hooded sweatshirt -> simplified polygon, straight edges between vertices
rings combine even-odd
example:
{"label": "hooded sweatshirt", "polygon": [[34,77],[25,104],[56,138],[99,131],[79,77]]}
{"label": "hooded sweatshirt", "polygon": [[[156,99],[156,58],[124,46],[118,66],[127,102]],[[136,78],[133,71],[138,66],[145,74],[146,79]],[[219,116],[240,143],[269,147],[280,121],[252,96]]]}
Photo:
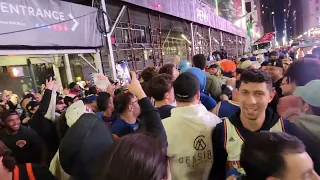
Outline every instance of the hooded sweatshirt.
{"label": "hooded sweatshirt", "polygon": [[318,142],[320,142],[320,116],[304,114],[301,114],[298,119],[295,123],[296,124],[298,128],[303,130],[307,133]]}
{"label": "hooded sweatshirt", "polygon": [[170,158],[172,175],[172,179],[179,180],[196,180],[207,179],[209,171],[212,165],[213,159],[211,135],[212,131],[221,120],[217,116],[210,112],[201,104],[192,105],[184,107],[177,107],[171,110],[171,117],[162,120],[165,129],[167,134],[168,145],[167,154]]}
{"label": "hooded sweatshirt", "polygon": [[205,72],[201,70],[198,68],[193,67],[188,69],[187,68],[187,72],[191,72],[192,73],[199,79],[200,85],[200,99],[201,103],[205,106],[208,111],[210,111],[214,109],[217,104],[215,100],[207,94],[204,91],[204,90],[206,86],[206,76]]}
{"label": "hooded sweatshirt", "polygon": [[[216,127],[213,133],[212,138],[213,149],[215,154],[214,159],[214,163],[211,170],[210,175],[210,179],[219,180],[226,180],[226,166],[228,154],[224,146],[225,142],[225,127],[224,123],[219,123]],[[303,132],[294,124],[284,119],[283,120],[283,127],[284,132],[297,137],[306,145],[306,149],[313,161],[316,172],[319,173],[320,167],[320,160],[318,156],[317,148],[315,146],[315,142],[307,134]],[[265,120],[261,128],[257,132],[264,131],[268,131],[281,119],[279,115],[275,113],[270,109],[266,109],[266,115]],[[230,123],[239,131],[240,135],[244,138],[252,133],[252,132],[244,127],[241,122],[240,117],[240,110],[229,118]]]}

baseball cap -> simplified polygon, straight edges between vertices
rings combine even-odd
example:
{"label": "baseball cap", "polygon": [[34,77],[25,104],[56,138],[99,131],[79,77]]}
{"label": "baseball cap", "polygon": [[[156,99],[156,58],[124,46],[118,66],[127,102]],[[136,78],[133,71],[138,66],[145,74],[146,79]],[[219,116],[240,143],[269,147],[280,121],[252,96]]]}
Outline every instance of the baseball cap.
{"label": "baseball cap", "polygon": [[82,115],[85,113],[86,113],[86,107],[84,103],[82,102],[84,101],[78,101],[74,103],[70,106],[69,107],[66,111],[65,118],[66,116],[66,121],[68,126],[71,127],[80,117]]}
{"label": "baseball cap", "polygon": [[1,120],[6,120],[9,116],[14,115],[19,115],[18,112],[11,110],[4,110],[6,111],[2,112],[1,116]]}
{"label": "baseball cap", "polygon": [[246,69],[250,67],[251,66],[255,65],[255,62],[249,60],[245,60],[247,61],[242,62],[240,66],[241,69]]}
{"label": "baseball cap", "polygon": [[96,95],[90,95],[86,97],[86,98],[88,102],[89,103],[93,103],[93,102],[97,101],[98,96]]}
{"label": "baseball cap", "polygon": [[293,95],[297,97],[301,97],[303,100],[303,101],[312,106],[316,107],[320,107],[320,96],[318,92],[320,88],[320,80],[312,80],[304,86],[298,86],[295,90],[293,94]]}
{"label": "baseball cap", "polygon": [[271,66],[283,68],[283,64],[281,60],[270,60],[268,64],[268,66]]}
{"label": "baseball cap", "polygon": [[200,83],[198,78],[190,72],[185,72],[181,74],[180,74],[173,84],[175,96],[181,99],[188,99],[196,95],[197,93],[200,89]]}
{"label": "baseball cap", "polygon": [[26,107],[27,111],[35,110],[33,109],[41,104],[37,101],[33,101],[35,100],[31,101],[27,104],[27,105]]}

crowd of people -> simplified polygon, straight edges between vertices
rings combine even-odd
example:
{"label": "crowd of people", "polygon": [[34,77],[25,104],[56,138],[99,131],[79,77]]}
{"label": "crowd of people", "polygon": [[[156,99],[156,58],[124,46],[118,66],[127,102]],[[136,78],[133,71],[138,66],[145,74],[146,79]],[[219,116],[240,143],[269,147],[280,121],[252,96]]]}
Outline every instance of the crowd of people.
{"label": "crowd of people", "polygon": [[26,93],[21,100],[9,90],[3,92],[0,107],[0,180],[49,180],[53,179],[62,180],[182,180],[278,180],[319,180],[320,166],[320,96],[317,92],[320,87],[320,59],[305,58],[293,61],[286,55],[273,51],[266,57],[248,55],[233,61],[229,60],[214,61],[201,54],[194,55],[190,64],[176,57],[174,63],[165,65],[158,69],[151,67],[144,69],[139,77],[135,72],[131,72],[131,81],[125,84],[112,81],[105,91],[94,85],[88,86],[74,82],[61,92],[61,85],[52,78],[48,79],[41,93]]}

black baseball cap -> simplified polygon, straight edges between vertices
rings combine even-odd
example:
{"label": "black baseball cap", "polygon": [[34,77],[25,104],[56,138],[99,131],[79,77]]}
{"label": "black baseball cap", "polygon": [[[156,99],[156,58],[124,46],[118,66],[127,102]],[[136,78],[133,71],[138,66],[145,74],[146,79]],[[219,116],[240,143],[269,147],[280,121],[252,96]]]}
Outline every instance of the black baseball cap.
{"label": "black baseball cap", "polygon": [[18,112],[17,112],[13,110],[4,110],[6,111],[2,112],[1,116],[1,120],[3,121],[7,119],[9,116],[14,115],[19,115]]}
{"label": "black baseball cap", "polygon": [[177,98],[184,99],[188,99],[194,97],[200,89],[200,83],[198,78],[190,72],[185,72],[181,74],[180,74],[173,84],[175,96]]}
{"label": "black baseball cap", "polygon": [[34,108],[38,106],[41,104],[37,101],[30,101],[27,105],[26,107],[27,111],[30,111],[36,109]]}
{"label": "black baseball cap", "polygon": [[270,60],[268,64],[268,66],[271,66],[283,68],[283,64],[281,60],[277,59],[278,60]]}

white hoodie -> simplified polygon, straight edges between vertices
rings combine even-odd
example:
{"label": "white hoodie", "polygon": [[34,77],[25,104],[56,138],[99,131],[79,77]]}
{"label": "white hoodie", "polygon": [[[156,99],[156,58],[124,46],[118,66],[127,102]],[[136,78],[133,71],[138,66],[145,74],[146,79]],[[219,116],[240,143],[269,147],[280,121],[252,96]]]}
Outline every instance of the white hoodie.
{"label": "white hoodie", "polygon": [[213,162],[212,139],[212,131],[221,120],[217,116],[210,112],[201,104],[183,107],[178,107],[171,110],[171,117],[162,120],[167,135],[168,145],[167,153],[170,159],[172,175],[172,180],[196,180],[207,179]]}

